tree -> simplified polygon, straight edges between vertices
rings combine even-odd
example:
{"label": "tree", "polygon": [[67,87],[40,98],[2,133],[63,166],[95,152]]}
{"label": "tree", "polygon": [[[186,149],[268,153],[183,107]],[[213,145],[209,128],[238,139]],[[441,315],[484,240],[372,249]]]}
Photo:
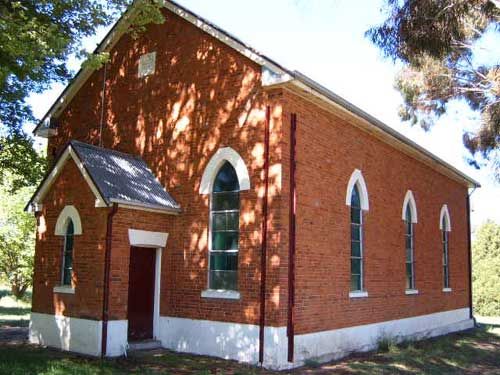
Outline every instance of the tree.
{"label": "tree", "polygon": [[[500,60],[488,66],[478,66],[474,63],[472,48],[486,31],[500,29],[500,0],[386,0],[388,17],[383,24],[367,31],[367,35],[375,45],[379,47],[386,56],[403,63],[404,67],[395,80],[395,86],[402,94],[404,103],[400,111],[400,117],[413,125],[418,124],[427,131],[445,111],[447,103],[455,99],[464,100],[472,109],[481,113],[481,127],[475,132],[464,133],[464,143],[474,157],[479,155],[492,161],[497,171],[497,177],[500,181]],[[477,158],[470,160],[471,164],[478,166]]]}
{"label": "tree", "polygon": [[[27,163],[31,162],[38,167],[39,163],[28,136],[23,129],[24,125],[35,121],[32,111],[26,100],[29,94],[42,92],[55,82],[67,82],[73,73],[68,70],[66,63],[70,55],[75,54],[79,57],[87,56],[89,65],[103,62],[106,55],[89,55],[80,50],[82,37],[94,35],[98,27],[110,25],[132,0],[76,0],[72,1],[62,0],[0,0],[0,122],[1,148],[0,179],[3,175],[3,171],[10,171],[20,174],[16,168],[19,164],[16,158],[18,150],[23,149],[27,153],[22,157]],[[161,0],[139,0],[130,24],[131,31],[136,33],[141,31],[148,22],[163,23],[163,16],[160,10]],[[20,182],[32,183],[32,175],[22,176]]]}
{"label": "tree", "polygon": [[[13,134],[7,137],[0,138],[0,180],[14,192],[18,189],[30,186],[36,186],[43,176],[46,168],[46,160],[45,155],[37,152],[33,146],[33,140],[29,137],[18,134]],[[7,183],[6,178],[10,179],[10,183]]]}
{"label": "tree", "polygon": [[[0,278],[5,281],[10,285],[12,294],[17,298],[21,298],[25,293],[27,288],[32,285],[33,259],[34,255],[35,235],[35,219],[31,213],[24,212],[25,205],[33,193],[34,189],[27,187],[20,189],[14,194],[11,193],[12,187],[7,184],[0,187],[0,199],[2,203],[0,207]],[[5,181],[13,181],[12,176],[6,176]]]}
{"label": "tree", "polygon": [[500,316],[500,294],[499,290],[500,282],[500,225],[496,224],[492,221],[488,221],[478,229],[473,246],[472,258],[473,262],[473,301],[475,313],[485,316]]}

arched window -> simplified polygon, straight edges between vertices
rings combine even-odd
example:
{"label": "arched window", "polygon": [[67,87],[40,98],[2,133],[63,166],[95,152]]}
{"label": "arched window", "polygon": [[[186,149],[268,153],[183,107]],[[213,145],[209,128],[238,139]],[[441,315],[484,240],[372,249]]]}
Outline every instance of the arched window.
{"label": "arched window", "polygon": [[361,171],[356,168],[351,176],[347,186],[346,201],[346,205],[350,206],[351,234],[351,266],[350,297],[365,297],[369,294],[365,291],[364,278],[364,257],[363,234],[363,212],[369,210],[368,192],[366,184]]}
{"label": "arched window", "polygon": [[449,233],[451,230],[451,226],[450,217],[447,205],[446,204],[442,206],[440,217],[440,225],[442,242],[443,262],[443,287],[445,291],[451,291],[450,286],[449,263]]}
{"label": "arched window", "polygon": [[363,290],[363,250],[362,227],[362,212],[360,194],[357,184],[353,186],[350,203],[351,209],[351,285],[350,289],[354,292]]}
{"label": "arched window", "polygon": [[74,227],[73,220],[69,219],[66,226],[66,230],[64,236],[63,262],[62,263],[62,285],[71,286],[73,265],[73,254],[74,232]]}
{"label": "arched window", "polygon": [[226,161],[220,168],[213,182],[211,196],[210,214],[211,230],[209,252],[209,289],[220,290],[237,290],[238,278],[237,280],[239,240],[240,186],[236,171],[230,162]]}
{"label": "arched window", "polygon": [[446,216],[443,216],[442,223],[442,237],[443,259],[443,279],[444,277],[443,284],[445,289],[450,289],[449,270],[449,259],[448,248],[449,250],[448,236],[449,232],[447,230],[448,226],[446,220]]}
{"label": "arched window", "polygon": [[405,214],[405,238],[406,260],[406,289],[411,290],[415,289],[414,251],[414,236],[413,217],[411,205],[407,203]]}

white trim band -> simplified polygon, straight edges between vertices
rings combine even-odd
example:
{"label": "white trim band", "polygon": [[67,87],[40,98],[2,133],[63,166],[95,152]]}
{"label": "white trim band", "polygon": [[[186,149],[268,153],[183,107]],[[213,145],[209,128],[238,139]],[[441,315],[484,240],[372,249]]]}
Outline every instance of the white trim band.
{"label": "white trim band", "polygon": [[55,229],[55,236],[66,236],[67,225],[69,220],[73,221],[74,231],[74,235],[81,235],[83,231],[82,232],[82,228],[81,219],[77,209],[72,205],[66,205],[60,213],[56,222]]}
{"label": "white trim band", "polygon": [[53,288],[53,292],[55,293],[62,294],[75,294],[75,288],[74,288],[70,286],[60,285],[62,286],[56,286]]}
{"label": "white trim band", "polygon": [[250,179],[247,167],[243,159],[235,150],[230,147],[226,147],[218,150],[211,158],[204,171],[200,184],[199,193],[204,195],[212,193],[212,185],[219,170],[226,161],[232,165],[236,172],[239,183],[240,191],[249,190],[250,188]]}
{"label": "white trim band", "polygon": [[346,197],[345,201],[347,206],[351,206],[352,192],[355,185],[358,188],[360,196],[361,209],[367,211],[369,210],[369,205],[368,192],[366,184],[363,176],[361,170],[355,169],[352,174],[349,181],[347,186]]}
{"label": "white trim band", "polygon": [[[65,351],[69,351],[92,356],[101,356],[102,321],[93,320],[32,312],[30,321],[29,332],[29,343],[52,347]],[[124,355],[127,347],[128,327],[128,320],[123,320],[119,321],[113,320],[108,322],[107,357],[114,357]]]}
{"label": "white trim band", "polygon": [[419,294],[419,291],[415,289],[406,289],[405,292],[406,295],[415,295]]}
{"label": "white trim band", "polygon": [[204,298],[223,299],[238,300],[241,298],[240,293],[236,291],[228,290],[220,290],[208,289],[203,291],[202,290],[201,297]]}
{"label": "white trim band", "polygon": [[354,291],[349,293],[349,298],[364,298],[368,297],[368,292],[366,291]]}
{"label": "white trim band", "polygon": [[410,208],[412,223],[418,223],[418,219],[417,208],[414,196],[412,191],[410,190],[409,189],[406,193],[403,204],[402,209],[402,220],[406,222],[406,210],[408,203],[410,206]]}
{"label": "white trim band", "polygon": [[[365,325],[299,335],[295,335],[294,363],[287,362],[287,340],[286,327],[265,327],[264,352],[264,367],[279,370],[289,369],[303,365],[307,359],[314,359],[323,362],[338,359],[356,351],[369,351],[377,348],[380,339],[389,337],[397,341],[405,339],[421,339],[473,328],[473,319],[469,319],[469,307],[455,310]],[[254,325],[170,317],[161,317],[161,331],[160,338],[163,347],[180,352],[207,355],[254,364],[258,364],[259,325]]]}
{"label": "white trim band", "polygon": [[[451,230],[451,221],[447,204],[444,204],[441,209],[440,214],[440,220],[439,224],[440,230],[450,232]],[[445,227],[443,227],[443,218],[446,218],[445,225]]]}
{"label": "white trim band", "polygon": [[143,230],[129,229],[128,233],[130,245],[135,247],[152,248],[165,248],[168,239],[169,233],[157,232],[145,231]]}

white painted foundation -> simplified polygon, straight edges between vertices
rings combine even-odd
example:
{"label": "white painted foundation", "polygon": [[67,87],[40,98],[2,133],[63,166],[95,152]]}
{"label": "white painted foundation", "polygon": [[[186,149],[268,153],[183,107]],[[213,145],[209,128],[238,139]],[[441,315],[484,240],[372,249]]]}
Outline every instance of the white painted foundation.
{"label": "white painted foundation", "polygon": [[368,351],[376,349],[381,338],[389,338],[398,342],[407,339],[420,340],[474,327],[474,321],[469,318],[469,308],[449,311],[378,323],[295,336],[295,366],[303,364],[306,359],[313,358],[321,362],[325,362],[338,359],[356,351]]}
{"label": "white painted foundation", "polygon": [[120,320],[118,321],[108,321],[107,345],[106,352],[106,357],[116,357],[121,356],[126,354],[127,347],[128,343],[128,320]]}
{"label": "white painted foundation", "polygon": [[40,345],[54,347],[62,350],[75,352],[95,356],[101,355],[102,322],[90,320],[54,315],[35,313],[31,313],[31,317],[29,331],[29,342]]}
{"label": "white painted foundation", "polygon": [[[294,363],[287,362],[287,342],[286,327],[265,327],[264,367],[280,370],[301,366],[307,358],[324,362],[341,358],[353,352],[375,350],[381,338],[391,338],[397,341],[405,339],[423,339],[472,328],[474,324],[469,317],[469,308],[456,310],[366,325],[300,335],[295,335]],[[255,325],[229,323],[168,317],[160,317],[160,339],[163,347],[181,352],[206,355],[235,360],[254,364],[258,364],[259,327]]]}
{"label": "white painted foundation", "polygon": [[[89,320],[63,316],[37,313],[31,313],[29,332],[29,341],[34,344],[57,348],[65,351],[69,351],[92,356],[101,356],[102,321]],[[126,320],[122,321],[108,321],[107,356],[114,357],[123,355],[126,349],[127,343],[128,325]]]}
{"label": "white painted foundation", "polygon": [[[469,308],[365,325],[300,335],[295,335],[294,363],[287,362],[287,342],[286,327],[265,327],[264,364],[266,368],[282,370],[300,366],[308,359],[314,359],[320,362],[335,360],[357,351],[367,351],[375,349],[381,338],[390,338],[396,341],[407,339],[424,339],[474,327],[473,320],[469,318]],[[259,327],[255,325],[220,322],[169,317],[160,317],[158,337],[163,347],[180,352],[212,356],[254,364],[258,364],[259,336]],[[32,313],[30,325],[30,342],[89,355],[99,356],[101,352],[101,344],[102,322],[36,313]],[[122,321],[112,321],[108,323],[107,355],[111,357],[123,355],[127,345],[127,320]]]}

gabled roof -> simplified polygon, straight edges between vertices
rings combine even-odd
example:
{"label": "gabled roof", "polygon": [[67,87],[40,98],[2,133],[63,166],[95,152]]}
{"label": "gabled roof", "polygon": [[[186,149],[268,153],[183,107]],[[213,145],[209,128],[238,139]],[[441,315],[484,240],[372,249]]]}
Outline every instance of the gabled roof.
{"label": "gabled roof", "polygon": [[107,207],[115,203],[127,206],[160,211],[170,213],[180,213],[180,206],[163,187],[143,160],[135,156],[99,147],[76,141],[70,141],[66,147],[52,169],[43,181],[28,204],[27,209],[39,205],[62,170],[64,165],[71,157],[74,161],[96,197],[96,207]]}
{"label": "gabled roof", "polygon": [[[353,115],[359,120],[356,125],[373,134],[388,143],[439,171],[459,181],[466,183],[468,187],[480,187],[479,183],[459,170],[382,122],[323,86],[298,71],[291,71],[254,49],[226,31],[171,0],[165,0],[164,5],[167,9],[191,23],[195,26],[239,52],[262,67],[262,84],[264,88],[283,87],[316,102],[330,110],[339,111]],[[35,135],[49,137],[54,131],[51,125],[51,118],[59,115],[94,71],[90,68],[82,68],[45,115],[34,130]],[[95,52],[110,51],[123,34],[127,24],[137,9],[138,1],[134,1],[124,14],[97,47]]]}

